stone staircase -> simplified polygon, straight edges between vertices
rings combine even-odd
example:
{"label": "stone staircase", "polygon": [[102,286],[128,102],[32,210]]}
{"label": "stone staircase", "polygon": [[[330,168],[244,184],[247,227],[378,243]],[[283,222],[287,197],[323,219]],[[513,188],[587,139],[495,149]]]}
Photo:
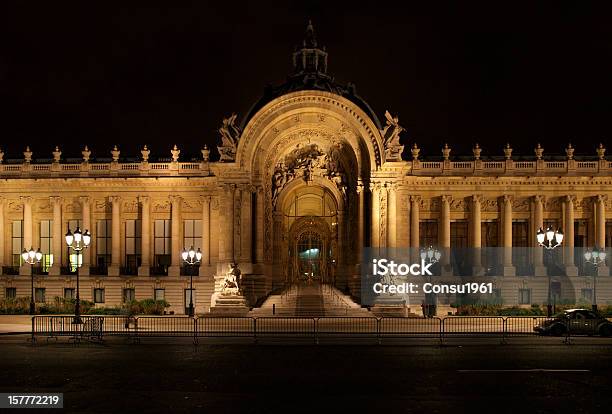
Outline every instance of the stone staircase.
{"label": "stone staircase", "polygon": [[305,282],[298,285],[294,285],[277,295],[270,295],[262,305],[261,307],[252,309],[248,316],[258,317],[263,316],[288,316],[311,317],[334,316],[371,316],[369,310],[360,306],[349,297],[330,285],[325,285],[315,282]]}

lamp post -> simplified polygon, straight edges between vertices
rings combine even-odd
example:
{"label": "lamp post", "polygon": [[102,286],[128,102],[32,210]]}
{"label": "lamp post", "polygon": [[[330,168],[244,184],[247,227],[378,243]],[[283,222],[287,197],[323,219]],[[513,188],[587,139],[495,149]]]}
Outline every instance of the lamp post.
{"label": "lamp post", "polygon": [[584,254],[584,258],[587,264],[591,264],[594,268],[593,279],[592,309],[592,310],[597,312],[597,301],[596,297],[597,279],[597,275],[599,266],[606,263],[605,262],[607,255],[606,250],[600,250],[596,247],[592,250],[587,250]]}
{"label": "lamp post", "polygon": [[[440,261],[442,255],[440,251],[436,249],[431,246],[420,250],[420,257],[424,265],[425,264],[434,264]],[[426,312],[428,317],[433,317],[436,313],[436,306],[437,300],[435,299],[435,295],[430,294],[426,294],[426,301],[423,305],[424,309],[424,315]],[[431,284],[432,278],[431,274],[427,277]],[[435,303],[426,303],[429,301]],[[427,300],[428,296],[431,300]]]}
{"label": "lamp post", "polygon": [[29,311],[30,315],[34,315],[35,313],[34,283],[34,273],[33,269],[34,265],[40,263],[43,256],[39,249],[35,251],[31,246],[29,251],[24,249],[21,255],[24,262],[30,265],[31,269],[31,294],[30,307]]}
{"label": "lamp post", "polygon": [[80,309],[79,275],[79,269],[81,265],[80,257],[83,250],[89,247],[91,240],[91,235],[87,229],[83,234],[77,225],[77,227],[73,234],[69,227],[65,237],[65,239],[69,252],[71,248],[76,254],[76,290],[75,311],[75,315],[73,321],[74,324],[82,324]]}
{"label": "lamp post", "polygon": [[[548,226],[545,232],[541,227],[536,234],[536,238],[538,245],[542,247],[547,250],[552,250],[561,245],[564,237],[563,232],[559,229],[553,230],[551,226]],[[547,272],[548,276],[548,283],[547,306],[547,316],[550,317],[552,316],[551,289],[551,277],[550,272]]]}
{"label": "lamp post", "polygon": [[425,249],[421,249],[420,254],[420,258],[427,264],[431,263],[433,264],[437,263],[440,259],[442,255],[441,252],[431,246],[429,246],[429,247]]}
{"label": "lamp post", "polygon": [[193,294],[193,270],[197,264],[199,264],[202,258],[202,254],[200,248],[196,251],[194,249],[192,245],[189,250],[184,249],[181,255],[184,263],[189,266],[190,282],[190,300],[188,309],[188,313],[189,317],[194,317]]}

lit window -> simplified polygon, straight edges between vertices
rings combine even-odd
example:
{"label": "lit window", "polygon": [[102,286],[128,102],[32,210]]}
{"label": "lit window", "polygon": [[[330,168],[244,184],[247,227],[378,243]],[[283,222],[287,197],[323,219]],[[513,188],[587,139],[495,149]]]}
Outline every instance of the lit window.
{"label": "lit window", "polygon": [[23,262],[21,255],[24,248],[23,245],[23,224],[22,220],[17,220],[12,222],[12,259],[12,265],[16,267],[21,266]]}
{"label": "lit window", "polygon": [[165,300],[165,289],[161,288],[158,288],[154,289],[154,300],[157,301],[161,301]]}
{"label": "lit window", "polygon": [[41,262],[42,272],[48,272],[50,268],[53,264],[52,243],[52,232],[53,220],[41,220],[40,225],[40,249],[43,255]]}

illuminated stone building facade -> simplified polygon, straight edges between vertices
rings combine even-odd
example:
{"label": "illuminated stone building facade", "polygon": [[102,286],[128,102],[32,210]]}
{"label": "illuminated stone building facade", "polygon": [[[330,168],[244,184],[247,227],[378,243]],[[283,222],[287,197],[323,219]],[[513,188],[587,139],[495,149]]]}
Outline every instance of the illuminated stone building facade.
{"label": "illuminated stone building facade", "polygon": [[[569,296],[588,298],[592,282],[576,248],[607,247],[612,241],[612,162],[605,159],[605,147],[593,148],[593,154],[578,156],[569,145],[563,157],[548,157],[543,148],[521,149],[527,156],[517,157],[509,145],[493,156],[474,146],[472,155],[456,158],[446,146],[438,159],[426,160],[408,136],[406,152],[400,141],[401,125],[388,111],[383,124],[351,85],[338,85],[327,73],[327,52],[318,46],[310,25],[303,45],[293,55],[294,71],[285,84],[268,90],[239,124],[235,115],[225,120],[219,131],[219,161],[210,161],[211,151],[204,147],[200,161],[184,161],[175,146],[166,162],[151,161],[146,146],[137,161],[129,161],[115,146],[108,159],[85,148],[81,160],[65,159],[58,148],[47,161],[36,157],[28,148],[18,161],[2,154],[0,166],[0,296],[30,296],[30,267],[19,262],[22,248],[40,247],[45,256],[35,278],[37,301],[75,295],[74,258],[69,257],[63,238],[68,228],[90,229],[93,242],[82,258],[80,297],[110,307],[131,299],[166,298],[174,312],[183,314],[190,281],[179,254],[185,246],[200,248],[204,256],[194,278],[196,312],[204,313],[214,306],[220,282],[232,262],[237,262],[242,272],[245,295],[252,304],[272,291],[306,277],[318,278],[359,295],[361,253],[364,246],[399,247],[477,248],[498,247],[503,253],[493,265],[482,255],[469,263],[473,273],[490,277],[507,298],[522,304],[545,302],[549,266],[541,248],[534,249],[536,229],[550,225],[564,229],[566,246],[555,253],[555,289],[573,289]],[[609,267],[598,267],[601,297],[611,297]],[[449,253],[444,272],[457,275],[458,262]]]}

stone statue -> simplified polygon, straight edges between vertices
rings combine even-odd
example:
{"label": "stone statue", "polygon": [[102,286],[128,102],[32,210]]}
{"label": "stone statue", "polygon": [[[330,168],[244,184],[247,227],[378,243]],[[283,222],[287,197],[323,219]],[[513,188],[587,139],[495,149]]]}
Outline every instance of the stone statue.
{"label": "stone statue", "polygon": [[386,125],[381,132],[382,136],[386,159],[388,161],[401,161],[401,154],[403,150],[403,145],[400,144],[400,133],[405,130],[399,123],[398,117],[393,117],[387,110],[385,113]]}
{"label": "stone statue", "polygon": [[240,294],[241,290],[241,272],[239,268],[237,263],[231,263],[230,268],[221,284],[221,295],[235,295]]}
{"label": "stone statue", "polygon": [[112,161],[113,163],[117,163],[119,162],[120,152],[117,145],[114,145],[113,149],[111,152],[112,157]]}
{"label": "stone statue", "polygon": [[84,163],[88,163],[90,159],[91,153],[91,152],[86,144],[85,146],[82,152],[81,152],[83,160]]}
{"label": "stone statue", "polygon": [[144,145],[143,149],[139,152],[141,152],[142,160],[143,163],[148,163],[149,155],[150,155],[150,151],[147,146],[148,145]]}
{"label": "stone statue", "polygon": [[237,114],[234,113],[228,118],[223,119],[222,125],[218,130],[221,136],[221,144],[217,147],[220,154],[220,162],[228,162],[235,161],[238,141],[241,133],[240,129],[235,125]]}
{"label": "stone statue", "polygon": [[178,149],[177,145],[174,145],[173,149],[171,150],[172,162],[174,163],[178,162],[179,156],[181,151]]}

